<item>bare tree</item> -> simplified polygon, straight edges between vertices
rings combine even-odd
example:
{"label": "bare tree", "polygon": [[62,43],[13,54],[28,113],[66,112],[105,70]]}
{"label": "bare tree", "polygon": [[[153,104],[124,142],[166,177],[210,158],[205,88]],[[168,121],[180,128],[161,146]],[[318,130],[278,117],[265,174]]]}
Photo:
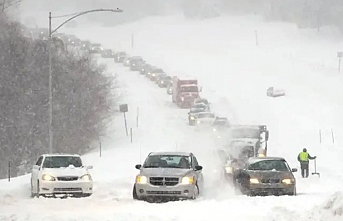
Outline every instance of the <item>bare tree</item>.
{"label": "bare tree", "polygon": [[13,6],[15,6],[19,5],[22,1],[23,0],[0,0],[0,8],[1,12],[4,12],[9,8]]}

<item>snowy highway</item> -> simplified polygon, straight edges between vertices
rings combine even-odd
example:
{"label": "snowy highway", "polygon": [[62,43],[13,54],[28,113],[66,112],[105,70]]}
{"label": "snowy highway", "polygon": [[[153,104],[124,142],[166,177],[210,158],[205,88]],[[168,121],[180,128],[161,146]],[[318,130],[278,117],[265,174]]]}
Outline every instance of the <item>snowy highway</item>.
{"label": "snowy highway", "polygon": [[[198,131],[187,125],[187,110],[182,110],[172,103],[170,95],[143,76],[136,72],[132,72],[121,64],[116,64],[110,59],[99,59],[99,63],[106,63],[109,74],[117,75],[118,91],[121,95],[121,103],[128,103],[129,109],[127,117],[129,126],[133,131],[133,142],[126,136],[122,114],[114,115],[107,134],[101,138],[103,148],[101,158],[98,149],[82,157],[86,165],[93,165],[94,193],[91,197],[82,199],[70,199],[30,198],[30,175],[12,179],[12,181],[0,180],[0,220],[36,220],[64,221],[81,220],[93,221],[106,220],[124,221],[163,220],[167,221],[196,220],[238,220],[273,221],[342,220],[342,215],[337,214],[338,208],[343,208],[343,195],[342,190],[343,176],[340,172],[343,164],[340,158],[343,152],[342,83],[343,79],[336,71],[336,64],[330,56],[330,50],[343,44],[318,40],[314,32],[302,33],[291,25],[275,23],[267,24],[255,18],[247,17],[225,17],[202,22],[186,21],[180,16],[162,18],[152,18],[113,28],[93,28],[91,34],[86,23],[84,27],[64,29],[65,32],[98,42],[115,50],[124,50],[133,55],[138,55],[164,69],[171,75],[196,77],[203,88],[202,96],[209,99],[215,112],[227,116],[234,122],[245,124],[266,124],[271,132],[270,139],[269,155],[286,157],[291,167],[299,167],[296,157],[303,146],[307,146],[311,154],[317,155],[321,177],[312,176],[308,179],[301,179],[299,173],[295,174],[297,181],[297,196],[248,197],[236,194],[221,178],[221,164],[217,155],[218,146],[210,134]],[[160,204],[133,201],[132,196],[132,189],[137,171],[134,166],[142,162],[150,151],[176,151],[191,151],[197,156],[200,165],[204,166],[205,191],[201,197],[194,201],[171,202]],[[286,88],[287,96],[275,99],[265,96],[265,90],[273,84]],[[335,132],[336,142],[332,143],[329,135],[323,135],[324,143],[318,144],[318,129],[329,130],[333,128]],[[256,27],[260,36],[260,45],[256,47],[253,34]],[[131,41],[130,37],[133,32],[135,37],[135,48],[131,48]],[[139,111],[139,126],[136,126],[137,107]],[[312,52],[320,50],[324,52],[315,57]],[[282,36],[278,30],[283,30],[290,36]],[[330,200],[333,204],[325,204]],[[319,44],[322,48],[315,48]],[[305,53],[312,53],[312,57]]]}

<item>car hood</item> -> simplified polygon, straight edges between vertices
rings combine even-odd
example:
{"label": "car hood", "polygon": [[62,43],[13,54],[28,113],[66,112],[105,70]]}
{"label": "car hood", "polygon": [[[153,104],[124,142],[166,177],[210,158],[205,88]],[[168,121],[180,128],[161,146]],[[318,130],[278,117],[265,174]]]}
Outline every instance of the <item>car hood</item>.
{"label": "car hood", "polygon": [[73,168],[69,167],[67,168],[44,168],[42,172],[50,175],[53,176],[57,177],[62,176],[78,176],[78,177],[82,176],[86,174],[88,174],[88,170],[85,168]]}
{"label": "car hood", "polygon": [[251,177],[259,179],[281,179],[294,178],[293,174],[291,172],[287,171],[272,171],[274,170],[268,171],[257,171],[247,170],[247,172],[250,176]]}
{"label": "car hood", "polygon": [[141,171],[140,175],[153,176],[184,176],[193,171],[192,169],[188,169],[170,168],[143,168]]}

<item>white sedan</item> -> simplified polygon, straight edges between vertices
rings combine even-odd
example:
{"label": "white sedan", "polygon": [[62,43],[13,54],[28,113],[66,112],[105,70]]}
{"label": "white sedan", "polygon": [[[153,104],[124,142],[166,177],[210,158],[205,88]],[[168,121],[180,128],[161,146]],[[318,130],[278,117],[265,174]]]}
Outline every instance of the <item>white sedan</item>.
{"label": "white sedan", "polygon": [[60,194],[67,195],[71,195],[75,196],[84,197],[90,196],[93,192],[93,183],[92,178],[88,170],[94,168],[91,166],[86,167],[82,165],[82,161],[80,155],[52,154],[44,154],[39,157],[36,163],[33,167],[31,175],[31,196],[35,197],[50,195],[54,196]]}

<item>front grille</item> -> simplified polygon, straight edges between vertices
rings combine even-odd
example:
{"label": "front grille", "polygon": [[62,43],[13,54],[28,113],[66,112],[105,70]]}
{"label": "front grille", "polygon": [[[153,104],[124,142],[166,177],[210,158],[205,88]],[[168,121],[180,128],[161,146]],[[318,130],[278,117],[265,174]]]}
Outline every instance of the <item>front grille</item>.
{"label": "front grille", "polygon": [[181,191],[147,191],[146,193],[148,194],[159,195],[181,195]]}
{"label": "front grille", "polygon": [[179,182],[179,178],[175,177],[150,177],[149,180],[151,185],[158,186],[174,186],[178,184]]}
{"label": "front grille", "polygon": [[82,188],[54,188],[53,192],[56,193],[61,193],[76,192],[82,192]]}
{"label": "front grille", "polygon": [[74,181],[78,180],[78,177],[76,176],[67,176],[63,177],[57,177],[57,180],[60,181]]}
{"label": "front grille", "polygon": [[280,183],[281,180],[279,179],[262,179],[261,182],[267,184],[273,184]]}

